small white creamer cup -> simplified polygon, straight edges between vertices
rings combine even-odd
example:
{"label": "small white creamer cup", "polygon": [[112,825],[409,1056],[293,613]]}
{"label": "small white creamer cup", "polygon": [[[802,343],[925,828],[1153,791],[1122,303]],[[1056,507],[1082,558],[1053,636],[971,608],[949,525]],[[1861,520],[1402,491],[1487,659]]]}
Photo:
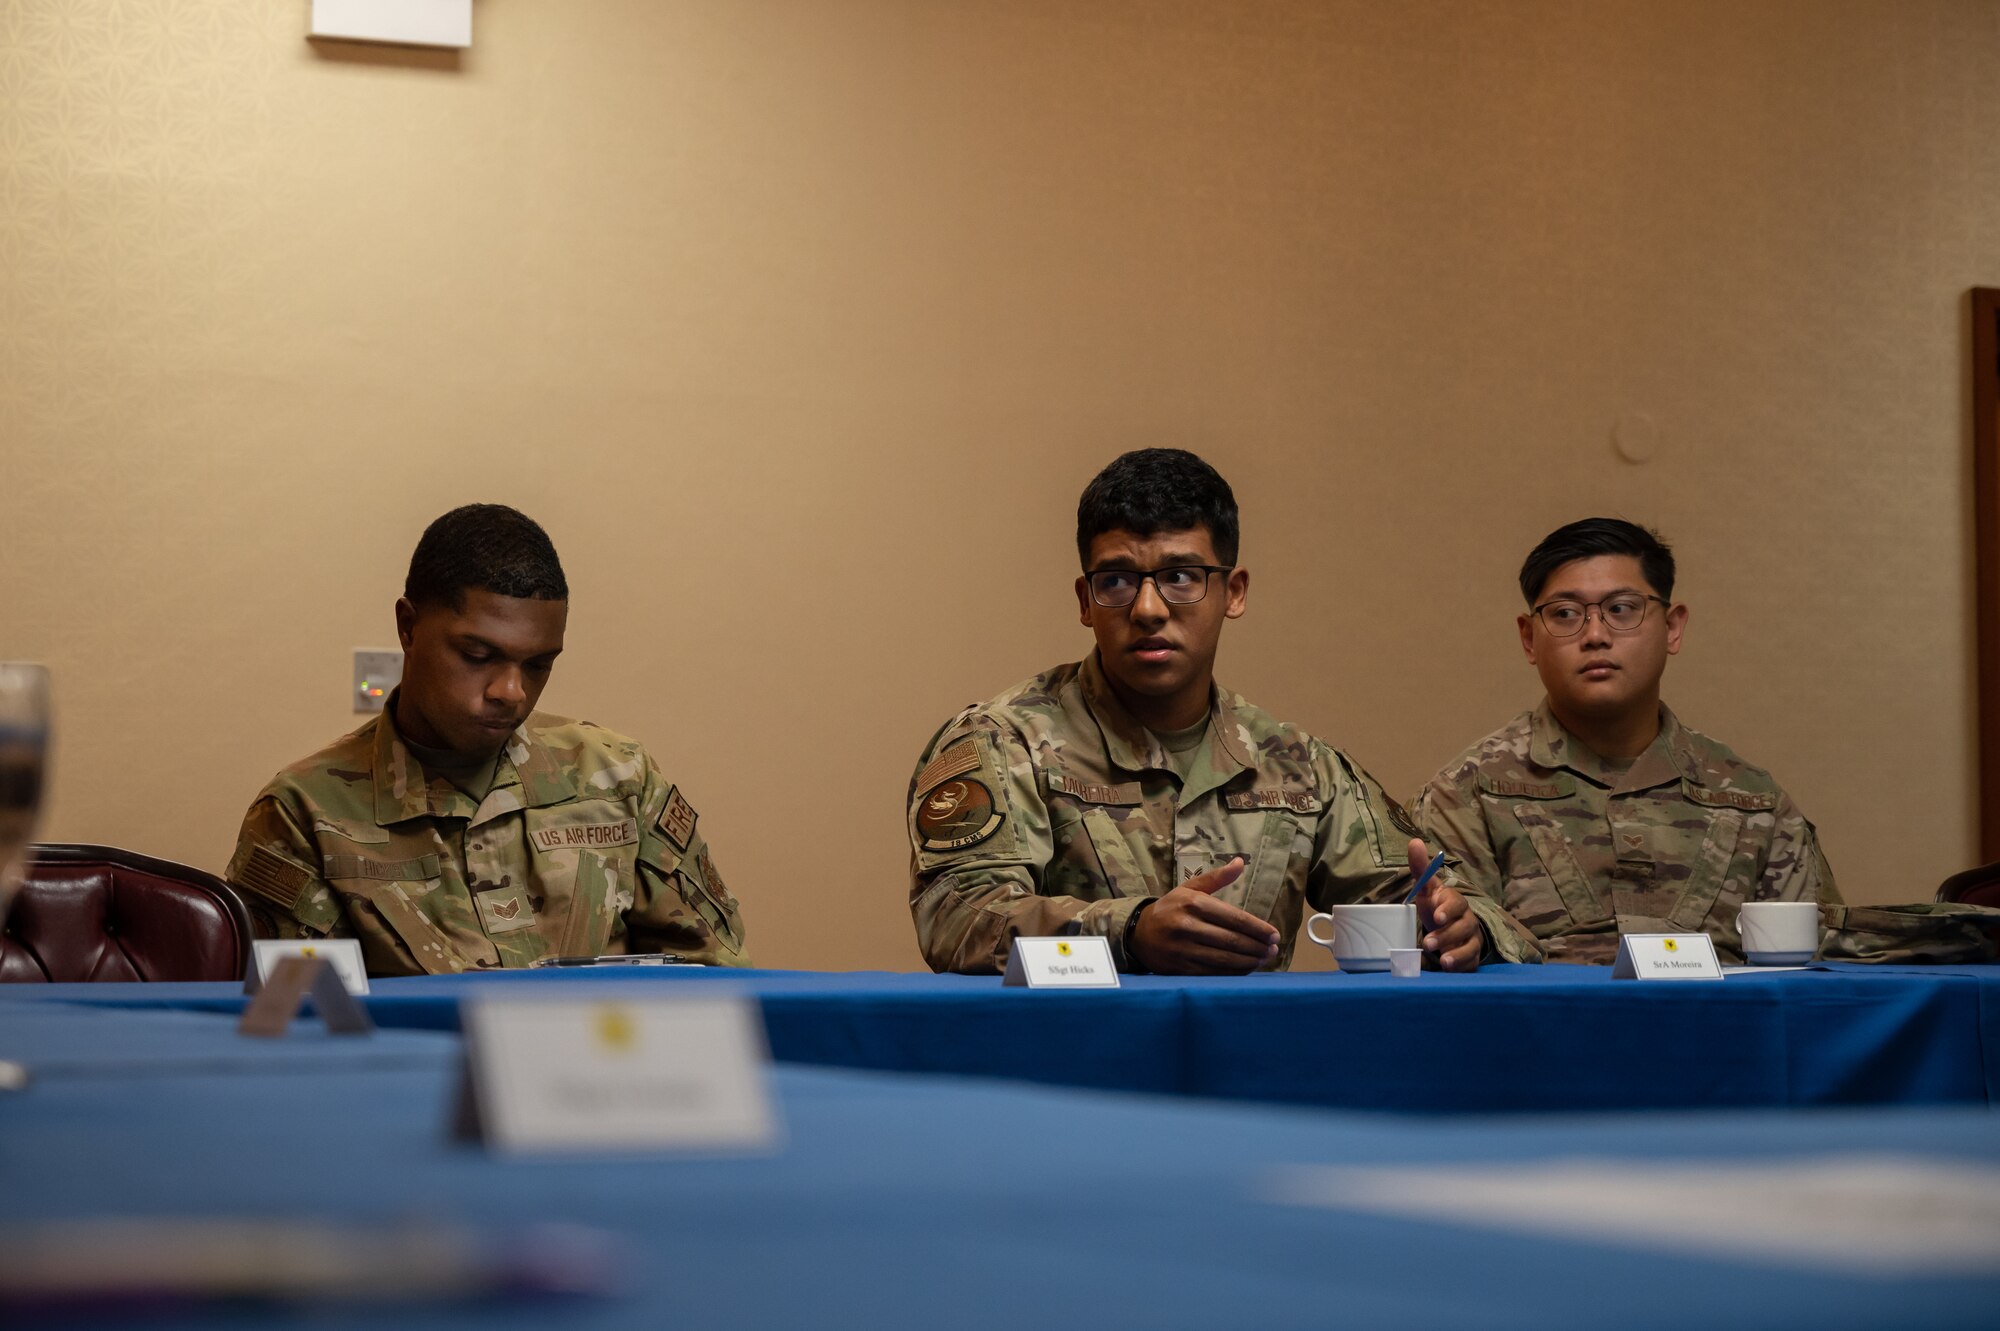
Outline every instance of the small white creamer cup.
{"label": "small white creamer cup", "polygon": [[1745,956],[1752,965],[1800,965],[1812,961],[1820,943],[1820,913],[1816,902],[1749,902],[1741,905],[1738,922]]}
{"label": "small white creamer cup", "polygon": [[[1418,941],[1418,917],[1415,903],[1334,905],[1330,913],[1315,914],[1307,920],[1306,933],[1312,941],[1328,948],[1342,972],[1378,972],[1390,970],[1390,949],[1415,948]],[[1324,920],[1332,926],[1332,937],[1323,937],[1314,927]]]}
{"label": "small white creamer cup", "polygon": [[1421,975],[1422,953],[1420,948],[1391,948],[1388,953],[1390,970],[1398,978],[1411,978]]}

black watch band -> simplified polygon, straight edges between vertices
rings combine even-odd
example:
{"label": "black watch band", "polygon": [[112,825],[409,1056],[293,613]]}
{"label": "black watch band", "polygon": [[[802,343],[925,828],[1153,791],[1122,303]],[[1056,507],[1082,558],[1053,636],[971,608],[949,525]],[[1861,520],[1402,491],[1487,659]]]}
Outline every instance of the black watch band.
{"label": "black watch band", "polygon": [[1142,913],[1156,902],[1157,898],[1148,898],[1138,903],[1128,917],[1120,937],[1120,945],[1128,971],[1135,973],[1145,973],[1145,968],[1138,960],[1133,950],[1132,944],[1139,918]]}

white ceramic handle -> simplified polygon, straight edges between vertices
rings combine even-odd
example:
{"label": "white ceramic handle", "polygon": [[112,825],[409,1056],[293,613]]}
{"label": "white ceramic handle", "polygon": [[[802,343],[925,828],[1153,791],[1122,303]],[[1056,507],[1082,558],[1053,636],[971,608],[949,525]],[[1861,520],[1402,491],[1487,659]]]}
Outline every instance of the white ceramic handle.
{"label": "white ceramic handle", "polygon": [[1312,941],[1321,945],[1330,947],[1333,943],[1334,939],[1332,935],[1323,938],[1314,931],[1314,925],[1323,920],[1328,921],[1331,926],[1334,917],[1327,913],[1319,913],[1309,917],[1306,924],[1306,931],[1308,936]]}

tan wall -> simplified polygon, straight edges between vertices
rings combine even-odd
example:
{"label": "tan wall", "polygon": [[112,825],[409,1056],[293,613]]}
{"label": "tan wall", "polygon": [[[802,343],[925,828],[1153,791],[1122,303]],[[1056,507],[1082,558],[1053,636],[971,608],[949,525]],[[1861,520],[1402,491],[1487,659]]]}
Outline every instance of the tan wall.
{"label": "tan wall", "polygon": [[[2000,278],[2000,9],[1987,0],[1438,3],[477,0],[477,46],[461,60],[310,47],[302,2],[0,0],[0,654],[51,662],[63,712],[51,839],[106,840],[218,867],[245,802],[272,770],[346,729],[347,651],[394,641],[389,608],[423,522],[468,499],[516,502],[549,526],[574,584],[571,645],[544,704],[643,736],[697,802],[766,965],[912,968],[900,802],[916,750],[948,711],[1086,648],[1070,599],[1074,496],[1115,451],[1156,442],[1196,447],[1233,479],[1245,511],[1253,606],[1224,644],[1224,680],[1344,746],[1400,792],[1537,696],[1513,643],[1513,568],[1547,528],[1595,511],[1656,523],[1680,546],[1693,623],[1668,693],[1684,717],[1779,773],[1816,821],[1850,897],[1909,900],[1973,858],[1972,620],[1964,289]],[[1611,450],[1615,422],[1657,421],[1659,456],[1636,467]]]}

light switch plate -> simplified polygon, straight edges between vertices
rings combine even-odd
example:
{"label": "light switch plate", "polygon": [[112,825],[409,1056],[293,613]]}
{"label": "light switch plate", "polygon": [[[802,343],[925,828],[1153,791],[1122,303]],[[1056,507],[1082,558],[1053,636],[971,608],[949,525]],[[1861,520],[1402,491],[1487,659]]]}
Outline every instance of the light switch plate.
{"label": "light switch plate", "polygon": [[353,710],[357,713],[378,713],[383,710],[389,693],[400,681],[403,665],[403,652],[399,649],[355,649],[353,653]]}

